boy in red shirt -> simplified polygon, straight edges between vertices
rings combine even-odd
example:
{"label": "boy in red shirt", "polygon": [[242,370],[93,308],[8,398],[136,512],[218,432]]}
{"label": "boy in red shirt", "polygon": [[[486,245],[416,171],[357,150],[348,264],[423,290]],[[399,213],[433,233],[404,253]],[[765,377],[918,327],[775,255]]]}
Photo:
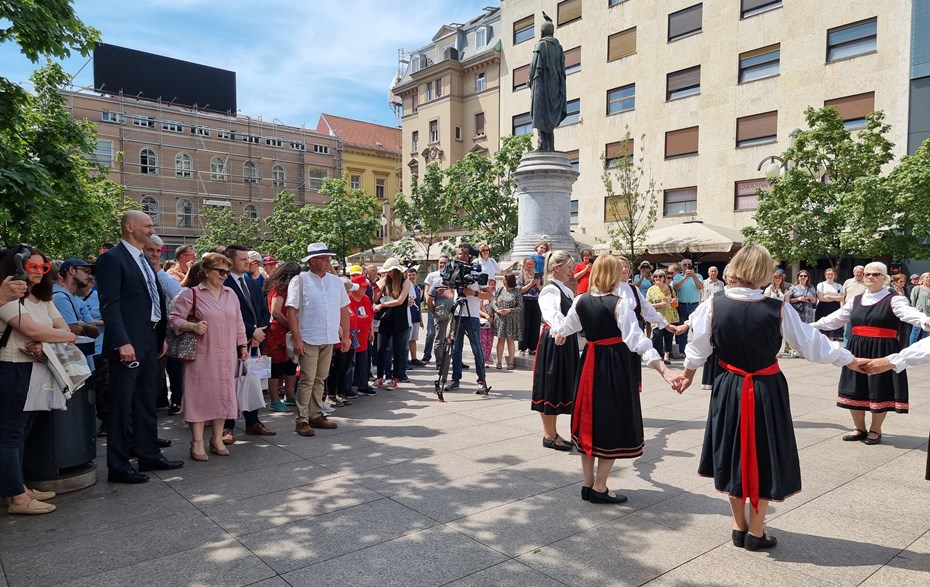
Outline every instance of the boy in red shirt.
{"label": "boy in red shirt", "polygon": [[369,343],[374,339],[373,324],[373,310],[371,301],[365,293],[369,282],[362,274],[352,277],[353,282],[359,285],[358,289],[349,293],[351,316],[351,330],[357,330],[356,334],[358,345],[355,350],[355,367],[352,385],[357,386],[357,393],[373,396],[377,395],[377,391],[369,386],[368,378],[369,372],[368,368],[369,362]]}

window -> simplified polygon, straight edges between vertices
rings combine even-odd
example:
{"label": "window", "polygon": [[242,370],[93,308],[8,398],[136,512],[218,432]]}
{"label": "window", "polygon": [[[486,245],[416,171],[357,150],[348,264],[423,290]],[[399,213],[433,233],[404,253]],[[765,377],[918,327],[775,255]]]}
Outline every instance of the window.
{"label": "window", "polygon": [[193,228],[193,205],[190,200],[182,198],[176,203],[176,228]]}
{"label": "window", "polygon": [[566,154],[569,160],[569,163],[575,172],[579,172],[580,167],[579,162],[579,150],[567,151]]}
{"label": "window", "polygon": [[563,0],[557,4],[557,23],[559,27],[569,23],[582,19],[582,0]]}
{"label": "window", "polygon": [[376,178],[376,185],[375,194],[378,199],[385,199],[386,195],[385,191],[386,189],[386,178]]}
{"label": "window", "polygon": [[161,128],[162,126],[162,130],[169,132],[174,132],[179,133],[183,132],[183,124],[179,122],[169,121],[162,121]]}
{"label": "window", "polygon": [[274,165],[272,168],[272,186],[278,188],[286,188],[286,171],[284,167],[280,165]]}
{"label": "window", "polygon": [[532,119],[530,113],[529,112],[517,115],[512,118],[512,132],[513,136],[532,133]]}
{"label": "window", "polygon": [[566,102],[566,116],[560,124],[559,126],[565,126],[579,122],[581,121],[580,106],[580,99],[570,100]]}
{"label": "window", "polygon": [[665,158],[670,158],[698,154],[699,126],[665,132]]}
{"label": "window", "polygon": [[608,0],[608,7],[611,7],[616,6],[626,1],[627,0]]}
{"label": "window", "polygon": [[309,180],[308,186],[312,189],[318,191],[322,186],[324,182],[328,177],[328,172],[326,169],[317,168],[311,169],[308,171]]}
{"label": "window", "polygon": [[665,190],[663,200],[663,216],[686,215],[692,215],[696,213],[697,207],[697,187],[684,188]]}
{"label": "window", "polygon": [[217,156],[211,159],[210,167],[211,171],[211,180],[218,181],[227,181],[227,177],[226,160],[221,157]]}
{"label": "window", "polygon": [[228,129],[222,130],[217,130],[217,136],[219,139],[230,140],[235,140],[236,136],[236,132]]}
{"label": "window", "polygon": [[566,75],[575,73],[581,70],[581,47],[579,46],[564,52],[565,64],[565,71]]}
{"label": "window", "polygon": [[764,179],[757,180],[739,181],[735,182],[734,210],[739,211],[750,210],[754,210],[758,208],[759,197],[756,190],[771,191],[771,185]]}
{"label": "window", "polygon": [[113,141],[107,140],[98,140],[92,153],[88,154],[85,158],[90,161],[108,168],[112,168],[113,164]]}
{"label": "window", "polygon": [[485,136],[485,116],[483,112],[475,113],[475,136],[480,137]]}
{"label": "window", "polygon": [[322,154],[326,155],[330,154],[330,149],[328,145],[323,145],[315,144],[313,147],[313,152],[317,154]]}
{"label": "window", "polygon": [[737,127],[736,146],[741,147],[752,146],[767,143],[775,142],[777,139],[777,111],[769,112],[743,117],[737,119]]}
{"label": "window", "polygon": [[260,180],[260,175],[259,170],[255,163],[250,161],[246,161],[243,165],[243,181],[247,183],[258,183]]}
{"label": "window", "polygon": [[608,169],[620,167],[624,159],[628,162],[632,163],[633,156],[635,145],[634,139],[629,139],[606,144],[605,146],[605,164]]}
{"label": "window", "polygon": [[853,57],[875,51],[877,44],[877,19],[873,18],[868,20],[829,30],[827,36],[827,62]]}
{"label": "window", "polygon": [[269,137],[265,139],[266,146],[279,148],[283,147],[283,140],[279,138],[275,137]]}
{"label": "window", "polygon": [[475,91],[478,92],[484,91],[486,88],[486,74],[483,72],[475,74]]}
{"label": "window", "polygon": [[608,51],[607,62],[614,61],[636,53],[636,27],[631,28],[608,36]]}
{"label": "window", "polygon": [[211,133],[209,128],[202,126],[191,126],[191,133],[197,136],[206,137],[210,137]]}
{"label": "window", "polygon": [[488,33],[488,27],[479,27],[476,32],[476,48],[480,48],[484,47],[487,43]]}
{"label": "window", "polygon": [[418,165],[416,161],[409,163],[408,165],[410,169],[411,177],[419,177],[418,170]]}
{"label": "window", "polygon": [[741,0],[741,18],[745,18],[780,7],[782,4],[782,0]]}
{"label": "window", "polygon": [[627,200],[622,196],[614,195],[612,196],[606,196],[604,200],[604,222],[615,222],[628,219],[630,217]]}
{"label": "window", "polygon": [[666,99],[670,101],[677,99],[699,94],[700,92],[700,78],[701,66],[697,66],[667,74],[667,92]]}
{"label": "window", "polygon": [[668,19],[668,42],[670,42],[701,32],[702,26],[702,4],[695,5],[673,13],[669,14]]}
{"label": "window", "polygon": [[183,178],[192,178],[193,174],[193,164],[192,157],[186,153],[177,153],[175,160],[176,177]]}
{"label": "window", "polygon": [[608,115],[635,109],[635,83],[620,87],[608,90],[607,95],[607,113]]}
{"label": "window", "polygon": [[105,111],[101,113],[101,118],[103,122],[108,122],[118,124],[125,124],[125,116],[118,113]]}
{"label": "window", "polygon": [[411,59],[411,72],[415,72],[419,71],[420,67],[420,56],[418,55],[414,55]]}
{"label": "window", "polygon": [[412,111],[414,113],[418,112],[418,103],[419,97],[418,90],[415,90],[411,97]]}
{"label": "window", "polygon": [[513,44],[516,45],[525,41],[533,39],[535,35],[534,30],[534,15],[529,16],[514,22],[513,29]]}
{"label": "window", "polygon": [[306,150],[306,144],[301,141],[291,141],[289,144],[290,149],[296,151],[300,151],[302,152]]}
{"label": "window", "polygon": [[823,106],[830,106],[835,107],[838,111],[840,116],[844,121],[844,125],[847,130],[856,130],[864,128],[867,123],[865,116],[875,110],[874,105],[874,91],[825,101]]}
{"label": "window", "polygon": [[434,99],[433,90],[433,82],[431,81],[426,83],[426,101],[430,101]]}
{"label": "window", "polygon": [[149,128],[154,128],[155,124],[155,120],[154,117],[147,117],[139,115],[131,115],[132,123],[135,126]]}
{"label": "window", "polygon": [[442,97],[442,92],[443,88],[442,79],[437,79],[434,83],[435,90],[436,96],[437,99],[441,97]]}
{"label": "window", "polygon": [[141,199],[141,203],[142,211],[149,215],[154,225],[158,226],[160,223],[159,205],[157,200],[151,196],[143,196]]}
{"label": "window", "polygon": [[350,188],[356,190],[361,189],[361,176],[356,174],[350,176]]}
{"label": "window", "polygon": [[779,74],[780,60],[780,44],[776,44],[740,54],[739,59],[739,75],[738,79],[739,83],[743,83]]}
{"label": "window", "polygon": [[439,141],[439,137],[438,120],[430,120],[429,123],[429,144],[435,143]]}
{"label": "window", "polygon": [[257,135],[245,134],[242,137],[242,141],[247,143],[254,144],[260,144],[261,137]]}
{"label": "window", "polygon": [[157,155],[153,149],[147,148],[143,148],[140,152],[140,173],[155,175],[158,173],[158,166]]}
{"label": "window", "polygon": [[251,220],[259,220],[259,214],[258,207],[253,204],[247,204],[244,208],[243,212],[243,216]]}
{"label": "window", "polygon": [[414,153],[418,152],[419,138],[419,131],[413,131],[411,137],[411,146]]}
{"label": "window", "polygon": [[570,200],[570,224],[574,225],[578,225],[579,209],[579,200]]}
{"label": "window", "polygon": [[462,130],[460,126],[456,126],[454,132],[455,140],[461,141],[462,139]]}
{"label": "window", "polygon": [[520,90],[529,87],[529,65],[525,65],[512,70],[513,86],[514,91]]}

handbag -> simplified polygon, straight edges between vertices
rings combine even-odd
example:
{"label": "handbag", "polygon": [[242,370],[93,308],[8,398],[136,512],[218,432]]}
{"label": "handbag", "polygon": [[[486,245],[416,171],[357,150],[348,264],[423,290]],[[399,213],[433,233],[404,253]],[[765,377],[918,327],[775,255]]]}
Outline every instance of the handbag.
{"label": "handbag", "polygon": [[250,356],[246,362],[249,373],[253,374],[260,379],[269,379],[271,376],[271,368],[272,362],[270,356],[256,355],[258,356]]}
{"label": "handbag", "polygon": [[[382,309],[377,312],[375,312],[374,317],[375,320],[382,321],[388,319],[392,315],[392,311],[395,307],[390,307],[384,308],[382,305]],[[381,305],[386,301],[393,301],[392,297],[388,295],[383,295],[381,299]]]}
{"label": "handbag", "polygon": [[[285,334],[285,341],[286,351],[289,358],[294,364],[299,364],[299,357],[295,350],[295,340],[293,332],[290,331]],[[300,322],[300,312],[299,308],[303,301],[303,282],[302,275],[298,273],[298,307],[296,311],[297,323],[299,326]]]}
{"label": "handbag", "polygon": [[255,410],[266,407],[265,405],[260,378],[255,374],[249,371],[247,362],[239,361],[238,373],[235,382],[238,411],[242,412]]}
{"label": "handbag", "polygon": [[[197,359],[197,345],[200,337],[196,333],[188,331],[175,333],[173,328],[169,328],[166,338],[168,347],[167,352],[167,356],[182,362],[191,362]],[[197,322],[196,314],[197,294],[196,287],[191,289],[193,296],[193,304],[191,310],[186,319],[190,322]]]}

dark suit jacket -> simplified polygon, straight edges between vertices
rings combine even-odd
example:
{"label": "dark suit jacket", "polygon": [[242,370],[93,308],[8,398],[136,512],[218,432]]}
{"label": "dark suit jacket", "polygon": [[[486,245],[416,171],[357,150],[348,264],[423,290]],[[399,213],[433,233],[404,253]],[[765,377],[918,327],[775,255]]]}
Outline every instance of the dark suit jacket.
{"label": "dark suit jacket", "polygon": [[[151,314],[152,304],[146,280],[139,265],[122,242],[102,255],[97,260],[95,274],[102,318],[107,326],[104,332],[104,349],[112,351],[125,344],[137,345],[147,340],[152,330]],[[156,278],[155,282],[159,295],[159,302],[161,309],[161,319],[156,327],[159,347],[165,338],[167,322],[166,298]],[[138,354],[143,349],[136,349]]]}
{"label": "dark suit jacket", "polygon": [[251,339],[255,329],[268,326],[270,321],[270,313],[265,296],[261,290],[250,275],[243,276],[251,297],[251,305],[246,299],[236,279],[230,274],[223,284],[235,291],[240,303],[240,309],[244,322],[247,338]]}

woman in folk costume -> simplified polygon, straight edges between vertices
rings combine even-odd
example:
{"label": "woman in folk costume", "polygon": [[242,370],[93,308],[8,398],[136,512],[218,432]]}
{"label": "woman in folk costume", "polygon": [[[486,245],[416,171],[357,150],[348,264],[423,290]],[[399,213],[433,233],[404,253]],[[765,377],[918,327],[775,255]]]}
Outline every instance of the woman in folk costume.
{"label": "woman in folk costume", "polygon": [[[888,272],[884,263],[873,262],[866,265],[864,272],[865,293],[848,299],[840,309],[810,324],[815,328],[828,331],[842,328],[848,321],[852,325],[852,334],[847,348],[857,357],[870,359],[882,357],[902,350],[897,333],[902,322],[930,331],[930,318],[911,306],[905,296],[896,294],[884,285]],[[907,413],[909,408],[907,375],[905,371],[870,376],[844,369],[840,377],[837,401],[837,406],[850,410],[854,432],[843,437],[845,441],[861,441],[869,445],[880,444],[883,422],[888,412]],[[865,423],[865,411],[872,412],[871,423],[867,430]]]}
{"label": "woman in folk costume", "polygon": [[[779,300],[765,297],[760,290],[771,278],[775,263],[766,249],[758,244],[740,249],[727,268],[728,290],[700,305],[690,318],[694,339],[686,348],[685,369],[678,388],[683,391],[691,384],[696,370],[712,352],[716,352],[719,369],[714,381],[698,474],[714,478],[716,489],[729,494],[733,518],[732,540],[734,545],[754,551],[775,546],[777,540],[764,532],[763,523],[769,500],[781,501],[801,489],[799,456],[793,429],[787,383],[776,361],[783,338],[810,361],[860,369],[860,362],[847,350],[833,346],[828,339],[800,319],[799,314]],[[747,518],[745,500],[751,501]]]}
{"label": "woman in folk costume", "polygon": [[543,323],[543,334],[539,339],[533,373],[533,389],[531,409],[540,413],[544,431],[543,446],[561,451],[571,451],[573,445],[558,434],[556,428],[557,415],[571,414],[575,390],[575,380],[579,354],[577,338],[575,334],[566,337],[563,344],[557,345],[553,338],[545,335],[545,331],[552,325],[564,319],[572,305],[574,294],[564,283],[572,277],[573,259],[567,251],[547,252],[543,280],[545,284],[539,295],[539,305]]}
{"label": "woman in folk costume", "polygon": [[636,458],[643,453],[644,436],[641,406],[636,380],[635,363],[640,361],[639,354],[671,384],[676,381],[676,374],[668,369],[637,324],[632,304],[614,294],[621,279],[621,263],[614,257],[604,254],[593,263],[589,292],[576,298],[566,317],[556,316],[548,331],[556,340],[556,344],[563,344],[566,337],[583,329],[588,340],[581,359],[572,414],[572,440],[581,454],[584,482],[581,492],[582,499],[597,503],[622,503],[628,500],[625,496],[611,492],[607,487],[607,479],[616,458]]}

